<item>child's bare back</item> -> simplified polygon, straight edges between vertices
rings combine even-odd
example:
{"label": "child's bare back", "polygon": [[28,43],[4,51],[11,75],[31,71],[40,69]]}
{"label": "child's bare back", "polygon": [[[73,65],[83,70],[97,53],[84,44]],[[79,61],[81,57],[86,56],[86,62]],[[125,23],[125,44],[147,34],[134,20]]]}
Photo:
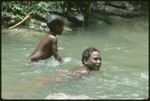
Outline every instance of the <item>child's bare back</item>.
{"label": "child's bare back", "polygon": [[62,60],[62,59],[58,53],[57,44],[57,40],[56,35],[61,35],[61,34],[63,31],[64,23],[61,17],[56,15],[52,16],[50,16],[47,23],[48,28],[49,26],[50,32],[47,33],[47,35],[45,35],[39,43],[36,48],[31,54],[29,57],[30,60],[33,61],[43,60],[48,58],[52,56],[53,55],[55,59],[61,62]]}
{"label": "child's bare back", "polygon": [[52,56],[53,55],[53,51],[52,48],[53,44],[57,44],[53,41],[57,40],[55,38],[57,37],[50,35],[45,35],[37,46],[35,50],[33,51],[29,57],[30,57],[31,61],[38,61],[40,59],[46,59]]}

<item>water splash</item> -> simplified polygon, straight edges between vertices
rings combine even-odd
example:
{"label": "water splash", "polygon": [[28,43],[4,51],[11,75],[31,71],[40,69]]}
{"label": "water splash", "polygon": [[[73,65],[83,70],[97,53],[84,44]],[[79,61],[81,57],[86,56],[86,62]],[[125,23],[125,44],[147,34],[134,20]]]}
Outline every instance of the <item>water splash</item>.
{"label": "water splash", "polygon": [[51,61],[47,61],[49,62],[45,65],[47,66],[50,67],[48,66],[52,67],[56,67],[61,63],[57,61],[56,61],[53,57]]}
{"label": "water splash", "polygon": [[41,70],[37,70],[29,72],[23,72],[19,74],[21,75],[30,75],[34,73],[37,74],[41,73]]}
{"label": "water splash", "polygon": [[143,79],[148,80],[148,75],[145,73],[141,73],[140,77]]}
{"label": "water splash", "polygon": [[[56,67],[60,65],[61,63],[56,60],[53,58],[51,58],[53,59],[46,64],[47,66]],[[66,57],[64,58],[63,59],[63,63],[61,64],[65,64],[71,61],[71,57]]]}
{"label": "water splash", "polygon": [[[52,57],[51,59],[43,60],[41,60],[37,62],[32,62],[28,60],[26,60],[25,65],[28,66],[37,67],[35,68],[39,67],[43,67],[41,68],[46,67],[51,67],[51,68],[59,66],[61,63],[57,61],[57,60]],[[63,59],[63,63],[61,64],[65,64],[71,61],[71,57],[66,57],[64,58]]]}
{"label": "water splash", "polygon": [[65,49],[62,47],[58,47],[58,50],[62,50],[61,51]]}
{"label": "water splash", "polygon": [[44,98],[47,99],[92,99],[90,97],[82,94],[83,95],[68,95],[64,93],[54,93],[56,94],[51,94]]}
{"label": "water splash", "polygon": [[71,61],[71,57],[65,57],[64,59],[64,63],[67,63]]}

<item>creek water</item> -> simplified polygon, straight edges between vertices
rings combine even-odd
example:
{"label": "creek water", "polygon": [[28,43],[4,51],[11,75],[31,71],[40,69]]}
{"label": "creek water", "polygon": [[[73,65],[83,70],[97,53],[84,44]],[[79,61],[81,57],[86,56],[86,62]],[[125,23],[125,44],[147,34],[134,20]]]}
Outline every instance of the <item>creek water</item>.
{"label": "creek water", "polygon": [[[149,32],[148,27],[149,25],[147,17],[139,17],[141,18],[127,19],[119,19],[112,25],[108,25],[98,20],[97,23],[91,24],[87,27],[83,28],[77,28],[71,32],[67,33],[64,32],[61,36],[58,37],[58,46],[59,52],[65,61],[61,65],[52,57],[44,61],[40,61],[36,63],[31,63],[27,61],[27,57],[32,51],[35,47],[45,32],[36,31],[29,29],[22,28],[7,30],[2,28],[2,39],[1,43],[2,47],[2,68],[1,66],[2,74],[2,98],[7,99],[53,99],[57,98],[64,99],[145,99],[149,97],[148,92],[149,88],[148,83],[149,78],[148,73],[148,45],[149,41],[148,40]],[[41,83],[39,79],[49,76],[56,72],[60,69],[69,69],[81,64],[81,55],[83,50],[89,46],[97,48],[101,51],[102,61],[102,65],[99,71],[92,71],[90,74],[79,79],[63,80],[60,82],[52,84],[42,84],[39,88],[33,89],[36,85]],[[52,77],[55,78],[55,76]]]}

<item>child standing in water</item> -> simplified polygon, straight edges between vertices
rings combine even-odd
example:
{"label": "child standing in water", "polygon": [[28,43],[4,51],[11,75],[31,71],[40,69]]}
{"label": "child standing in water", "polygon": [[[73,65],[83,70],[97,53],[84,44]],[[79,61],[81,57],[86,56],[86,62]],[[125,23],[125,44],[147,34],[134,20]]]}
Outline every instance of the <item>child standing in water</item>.
{"label": "child standing in water", "polygon": [[57,44],[57,40],[56,35],[61,35],[62,31],[63,33],[64,23],[63,18],[57,15],[52,15],[50,16],[49,16],[48,20],[47,25],[50,30],[47,34],[48,35],[45,35],[39,43],[36,48],[31,54],[29,57],[30,60],[33,61],[37,62],[37,61],[46,59],[52,56],[54,56],[54,57],[57,61],[62,62],[62,59],[58,52]]}

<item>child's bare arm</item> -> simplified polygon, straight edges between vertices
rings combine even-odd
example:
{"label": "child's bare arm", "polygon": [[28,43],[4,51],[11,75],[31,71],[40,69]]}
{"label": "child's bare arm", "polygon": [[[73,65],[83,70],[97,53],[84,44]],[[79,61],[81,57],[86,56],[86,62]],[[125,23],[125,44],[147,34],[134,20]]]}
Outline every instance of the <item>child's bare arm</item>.
{"label": "child's bare arm", "polygon": [[60,62],[62,62],[62,59],[58,52],[57,44],[57,40],[58,39],[54,38],[52,44],[52,51],[55,58],[57,60]]}

